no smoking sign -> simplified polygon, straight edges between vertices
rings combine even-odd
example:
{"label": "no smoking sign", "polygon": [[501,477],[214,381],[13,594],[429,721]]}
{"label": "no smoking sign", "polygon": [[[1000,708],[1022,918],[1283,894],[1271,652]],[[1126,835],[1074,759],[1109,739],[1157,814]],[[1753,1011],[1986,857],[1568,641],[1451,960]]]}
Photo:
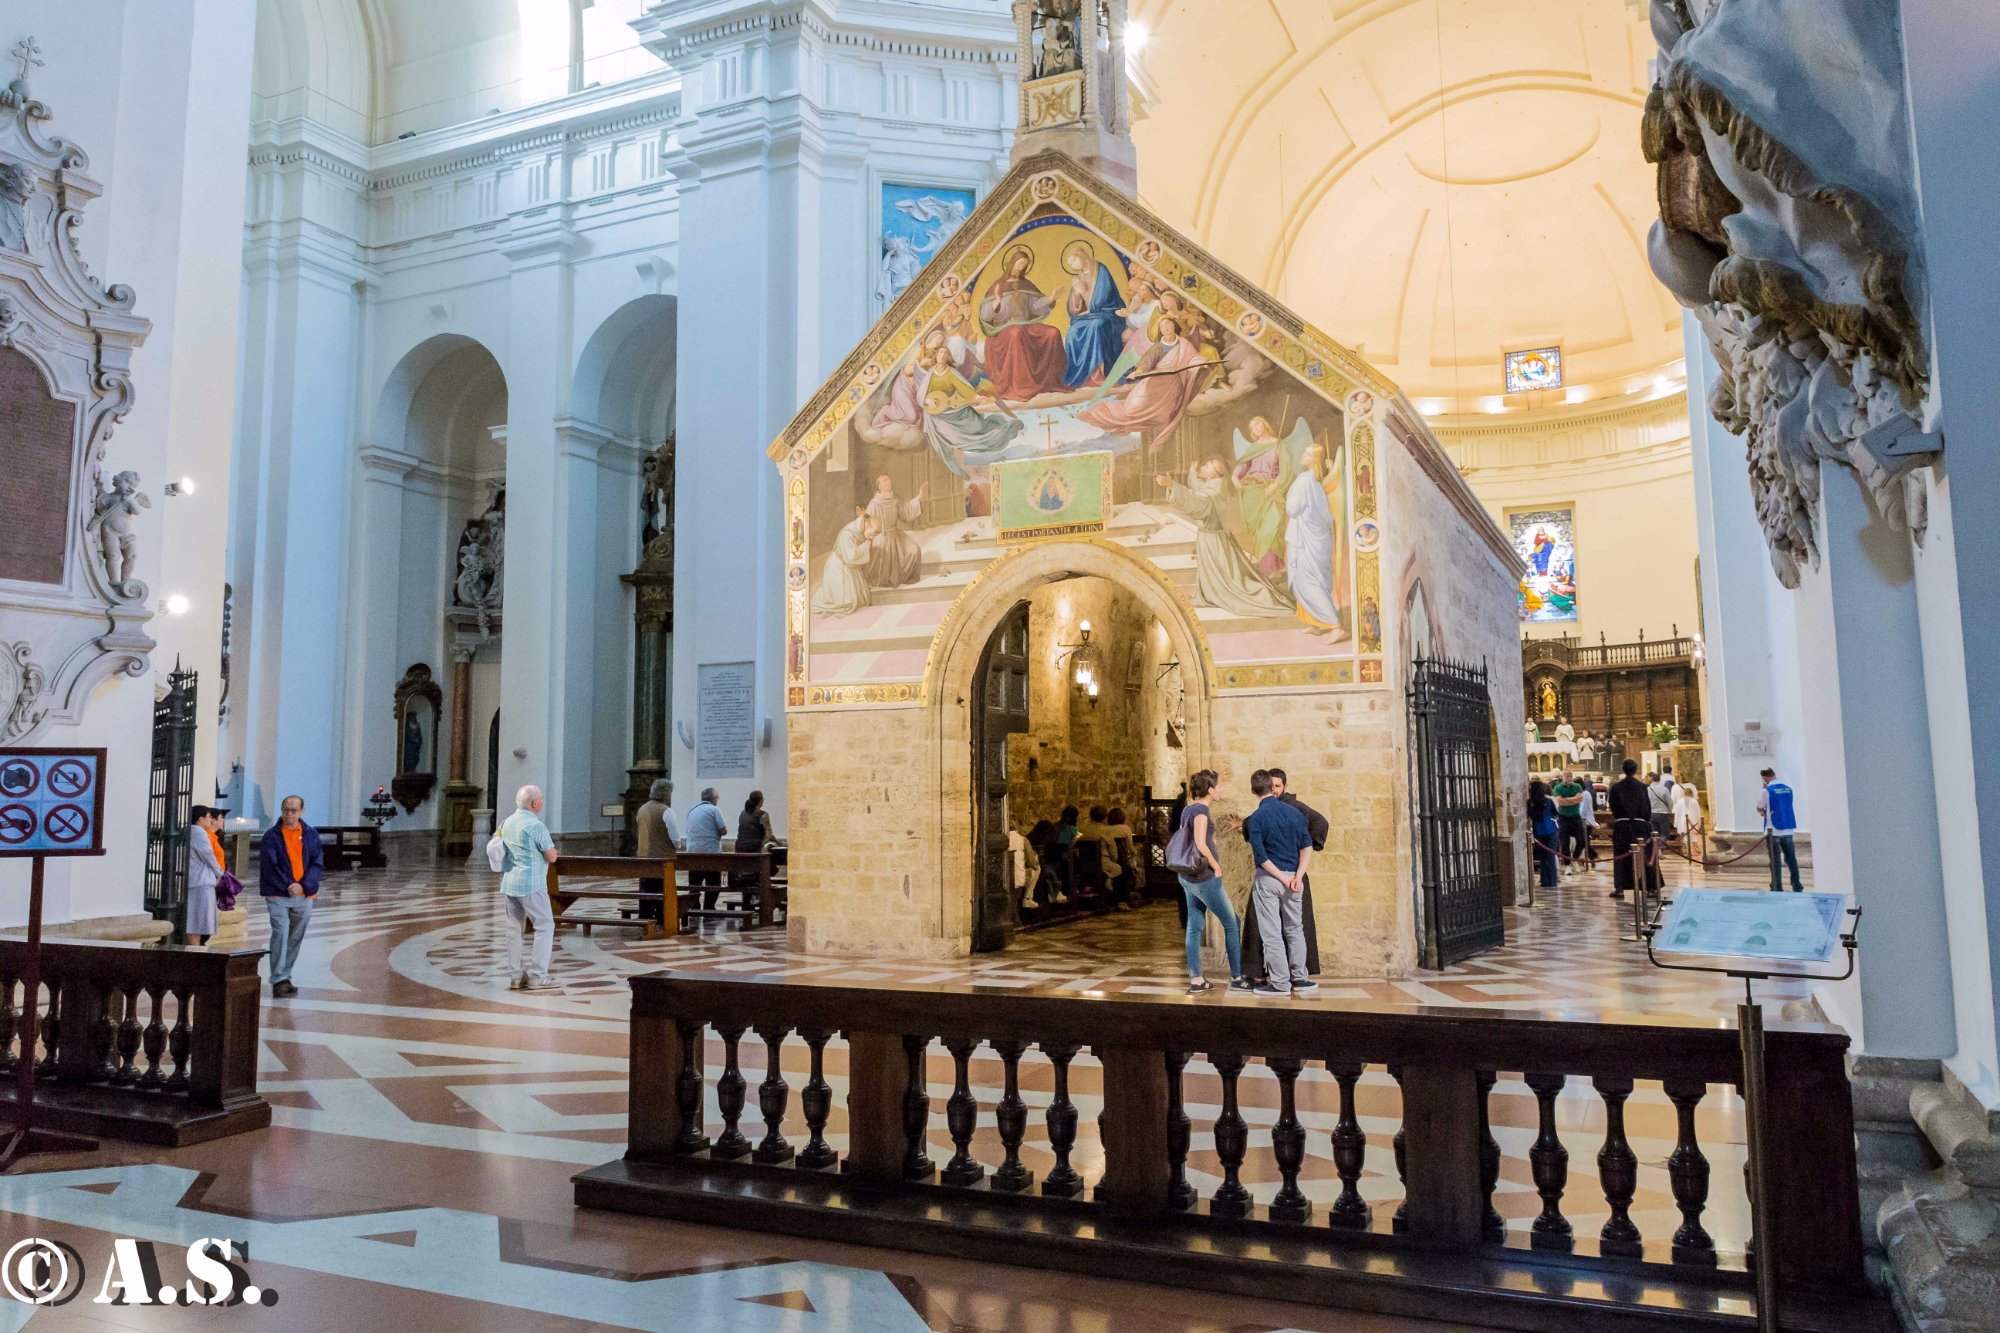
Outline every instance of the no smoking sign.
{"label": "no smoking sign", "polygon": [[104,750],[95,749],[0,747],[0,857],[27,857],[103,855],[102,827]]}

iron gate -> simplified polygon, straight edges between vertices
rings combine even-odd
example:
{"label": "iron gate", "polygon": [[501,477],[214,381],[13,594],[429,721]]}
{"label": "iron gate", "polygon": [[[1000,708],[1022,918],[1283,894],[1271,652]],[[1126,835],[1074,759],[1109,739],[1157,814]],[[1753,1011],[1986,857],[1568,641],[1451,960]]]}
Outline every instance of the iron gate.
{"label": "iron gate", "polygon": [[1410,705],[1423,916],[1420,939],[1423,967],[1438,969],[1505,942],[1496,803],[1497,786],[1495,739],[1486,669],[1449,661],[1420,659],[1412,664]]}
{"label": "iron gate", "polygon": [[196,672],[178,668],[169,676],[169,692],[155,703],[148,813],[145,906],[150,916],[173,924],[173,940],[180,940],[184,932],[187,877],[187,841],[190,823],[195,734]]}

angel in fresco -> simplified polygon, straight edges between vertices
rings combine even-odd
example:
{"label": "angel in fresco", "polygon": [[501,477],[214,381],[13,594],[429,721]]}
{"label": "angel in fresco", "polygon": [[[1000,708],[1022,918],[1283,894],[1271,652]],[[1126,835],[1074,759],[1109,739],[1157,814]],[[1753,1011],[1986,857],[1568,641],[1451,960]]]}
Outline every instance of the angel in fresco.
{"label": "angel in fresco", "polygon": [[944,346],[949,350],[954,366],[969,383],[976,385],[986,379],[983,361],[984,342],[979,337],[973,319],[972,297],[969,290],[962,290],[947,304],[940,325],[944,335]]}
{"label": "angel in fresco", "polygon": [[815,612],[835,616],[846,616],[871,605],[871,591],[865,574],[873,557],[872,541],[878,530],[866,510],[856,507],[854,518],[837,535],[833,550],[826,557],[819,589],[812,598],[811,607]]}
{"label": "angel in fresco", "polygon": [[985,394],[968,400],[942,387],[933,387],[925,398],[925,436],[951,472],[962,480],[970,480],[970,467],[987,465],[999,458],[1022,432],[1025,422],[1006,411],[986,412],[978,404],[993,401]]}
{"label": "angel in fresco", "polygon": [[1251,557],[1261,575],[1274,580],[1283,575],[1286,562],[1283,546],[1287,490],[1299,471],[1300,462],[1313,436],[1307,420],[1300,418],[1286,437],[1280,439],[1264,416],[1254,416],[1247,424],[1248,437],[1242,429],[1233,433],[1236,464],[1230,477],[1238,487],[1239,508]]}
{"label": "angel in fresco", "polygon": [[1345,543],[1341,539],[1346,507],[1340,498],[1342,467],[1329,465],[1326,446],[1316,441],[1306,447],[1285,498],[1285,554],[1288,585],[1300,619],[1312,633],[1333,637],[1345,636],[1348,617],[1344,602],[1346,587]]}
{"label": "angel in fresco", "polygon": [[1074,389],[1103,380],[1123,350],[1122,299],[1109,267],[1098,260],[1090,241],[1078,240],[1063,249],[1061,263],[1071,279],[1065,303],[1070,322],[1064,336],[1066,363],[1063,386]]}
{"label": "angel in fresco", "polygon": [[1184,485],[1165,474],[1156,475],[1155,482],[1166,490],[1168,504],[1195,524],[1196,599],[1198,604],[1213,607],[1238,617],[1257,618],[1293,615],[1294,608],[1288,598],[1257,572],[1227,529],[1225,507],[1229,486],[1226,463],[1217,455],[1192,465]]}
{"label": "angel in fresco", "polygon": [[985,339],[985,370],[999,399],[1023,403],[1043,391],[1062,389],[1067,364],[1062,334],[1045,322],[1057,299],[1044,293],[1030,278],[1035,255],[1027,245],[1014,245],[1002,256],[1002,275],[988,287],[979,307],[979,327]]}
{"label": "angel in fresco", "polygon": [[1149,435],[1149,449],[1155,449],[1180,421],[1207,383],[1215,361],[1203,359],[1195,343],[1183,337],[1176,322],[1166,318],[1158,327],[1156,345],[1140,360],[1138,369],[1125,381],[1130,386],[1123,397],[1090,403],[1078,413],[1078,418],[1112,435],[1143,433]]}

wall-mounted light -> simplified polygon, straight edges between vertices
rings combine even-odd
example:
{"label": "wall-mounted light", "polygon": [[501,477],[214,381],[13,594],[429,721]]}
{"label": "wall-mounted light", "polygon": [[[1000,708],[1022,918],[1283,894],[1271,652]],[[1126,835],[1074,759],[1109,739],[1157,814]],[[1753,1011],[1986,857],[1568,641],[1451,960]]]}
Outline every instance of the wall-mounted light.
{"label": "wall-mounted light", "polygon": [[167,596],[162,603],[162,609],[165,613],[176,616],[185,615],[191,607],[190,599],[185,594],[175,593]]}
{"label": "wall-mounted light", "polygon": [[1091,643],[1091,625],[1087,619],[1079,623],[1080,642],[1061,644],[1057,659],[1059,669],[1066,662],[1071,673],[1073,688],[1094,707],[1101,691],[1101,657],[1099,649]]}
{"label": "wall-mounted light", "polygon": [[195,489],[195,481],[190,477],[184,476],[174,481],[168,482],[164,488],[164,494],[169,497],[192,495]]}

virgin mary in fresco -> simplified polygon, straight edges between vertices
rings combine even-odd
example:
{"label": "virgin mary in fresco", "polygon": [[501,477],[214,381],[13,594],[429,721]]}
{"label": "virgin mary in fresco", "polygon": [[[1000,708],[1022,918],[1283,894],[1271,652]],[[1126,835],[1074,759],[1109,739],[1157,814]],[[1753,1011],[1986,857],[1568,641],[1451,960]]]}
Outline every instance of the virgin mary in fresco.
{"label": "virgin mary in fresco", "polygon": [[989,286],[979,308],[980,329],[985,336],[985,369],[995,394],[1005,401],[1024,402],[1045,391],[1063,388],[1067,365],[1062,333],[1044,322],[1055,306],[1055,298],[1045,294],[1028,277],[1035,259],[1031,250],[1023,244],[1008,250],[1002,260],[1002,277]]}
{"label": "virgin mary in fresco", "polygon": [[1098,260],[1090,241],[1078,240],[1063,249],[1061,265],[1072,276],[1066,302],[1070,321],[1064,339],[1067,366],[1062,383],[1072,390],[1102,381],[1124,350],[1124,304],[1109,268]]}

